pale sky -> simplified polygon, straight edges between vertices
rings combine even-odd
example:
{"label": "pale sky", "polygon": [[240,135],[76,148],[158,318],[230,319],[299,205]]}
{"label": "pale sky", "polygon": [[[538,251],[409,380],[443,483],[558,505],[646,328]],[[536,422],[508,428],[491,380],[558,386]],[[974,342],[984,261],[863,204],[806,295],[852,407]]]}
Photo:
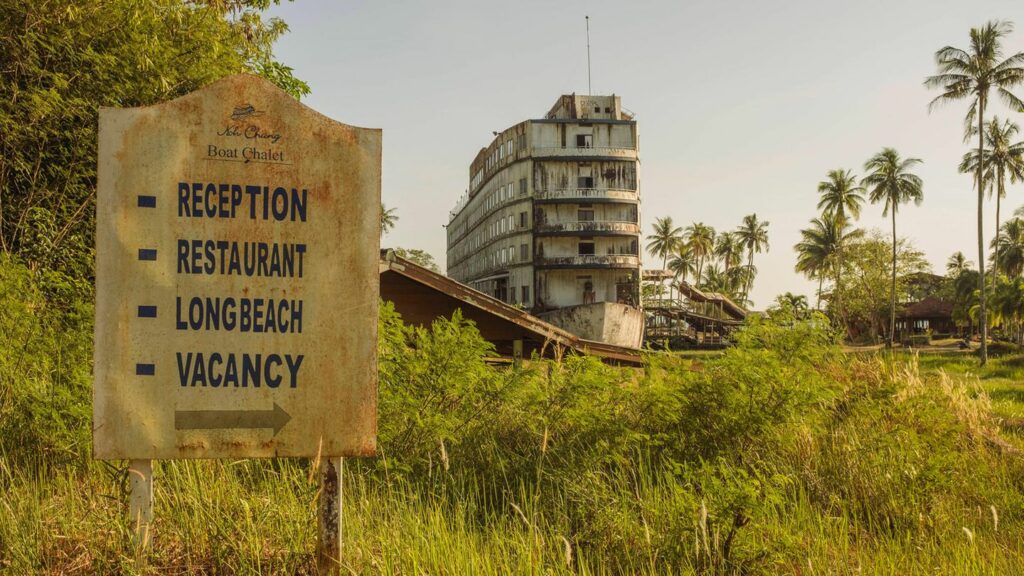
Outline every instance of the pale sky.
{"label": "pale sky", "polygon": [[[430,2],[298,0],[273,9],[292,29],[277,45],[276,55],[313,88],[305,103],[344,123],[384,129],[382,200],[401,218],[381,246],[426,249],[444,268],[447,214],[468,185],[468,166],[479,149],[491,141],[493,132],[544,114],[561,94],[587,93],[585,14],[590,16],[593,94],[619,94],[624,107],[636,114],[640,135],[642,222],[646,236],[656,216],[669,215],[682,226],[701,220],[721,231],[735,228],[749,212],[769,221],[771,251],[754,257],[759,271],[752,294],[756,309],[765,307],[780,292],[806,293],[813,304],[815,285],[793,271],[799,229],[817,214],[817,184],[831,168],[850,168],[861,176],[863,161],[886,145],[925,161],[917,172],[925,181],[923,206],[903,206],[897,222],[899,236],[909,236],[941,275],[948,256],[959,249],[976,262],[975,196],[970,178],[955,169],[963,153],[962,120],[967,104],[955,104],[929,114],[926,106],[936,93],[923,88],[924,77],[935,72],[933,53],[944,45],[967,47],[969,29],[992,19],[1012,20],[1019,26],[1004,46],[1005,55],[1024,50],[1024,3],[1019,0],[938,1],[934,0],[681,2],[527,1],[503,2],[434,0]],[[859,225],[889,231],[881,206],[868,206]],[[1003,215],[1024,203],[1024,184],[1009,188]],[[1024,116],[996,104],[993,111],[1024,125]],[[994,232],[994,202],[986,213],[986,237]],[[645,265],[655,267],[655,259],[646,254]]]}

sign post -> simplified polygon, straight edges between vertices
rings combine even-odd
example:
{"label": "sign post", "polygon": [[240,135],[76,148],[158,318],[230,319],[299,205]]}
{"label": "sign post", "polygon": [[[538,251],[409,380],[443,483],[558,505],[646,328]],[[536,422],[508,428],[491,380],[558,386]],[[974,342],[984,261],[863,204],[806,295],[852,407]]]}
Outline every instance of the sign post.
{"label": "sign post", "polygon": [[262,78],[237,74],[177,99],[150,107],[100,110],[96,256],[95,374],[93,440],[96,459],[131,459],[132,517],[141,547],[147,545],[152,514],[152,459],[190,458],[321,457],[327,464],[323,478],[336,480],[336,503],[327,507],[328,518],[338,518],[338,541],[320,543],[337,561],[340,550],[341,457],[374,455],[376,439],[376,377],[381,131],[339,124],[310,109]]}

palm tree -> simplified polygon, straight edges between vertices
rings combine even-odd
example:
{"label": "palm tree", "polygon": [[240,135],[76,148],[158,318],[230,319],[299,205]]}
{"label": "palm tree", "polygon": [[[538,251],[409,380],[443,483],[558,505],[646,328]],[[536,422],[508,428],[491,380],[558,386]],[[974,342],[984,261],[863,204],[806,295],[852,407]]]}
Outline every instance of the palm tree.
{"label": "palm tree", "polygon": [[[1019,52],[1002,61],[1001,40],[1013,30],[1009,22],[991,21],[981,28],[972,28],[970,32],[971,41],[969,51],[946,45],[935,53],[938,73],[925,79],[926,87],[942,89],[942,93],[929,103],[930,110],[939,105],[955,101],[970,100],[970,105],[965,120],[965,127],[972,127],[977,118],[978,150],[978,167],[976,171],[978,200],[977,204],[979,269],[979,324],[981,328],[981,365],[987,364],[987,340],[986,295],[984,263],[983,205],[985,186],[985,168],[984,115],[990,92],[993,88],[1002,100],[1016,110],[1024,109],[1024,103],[1009,90],[1024,82],[1024,52]],[[965,133],[965,140],[971,136],[969,128]]]}
{"label": "palm tree", "polygon": [[[827,172],[827,180],[818,183],[818,191],[820,195],[818,206],[825,214],[833,214],[840,220],[846,221],[859,219],[861,207],[864,202],[863,187],[858,185],[856,177],[849,170],[837,169]],[[837,279],[835,309],[840,318],[844,318],[841,306],[841,271],[843,267],[843,245],[840,237],[840,243],[837,247],[837,266],[840,273]]]}
{"label": "palm tree", "polygon": [[[990,151],[987,157],[984,177],[988,184],[989,197],[995,195],[996,201],[995,225],[997,238],[1001,229],[1000,214],[1001,200],[1006,194],[1006,182],[1008,174],[1011,182],[1024,181],[1024,142],[1010,143],[1019,132],[1019,126],[1008,119],[1001,123],[998,117],[994,117],[986,126],[985,135],[985,142]],[[978,151],[972,151],[965,154],[959,168],[961,173],[975,173],[980,163]],[[998,277],[999,259],[996,253],[993,268],[993,278]]]}
{"label": "palm tree", "polygon": [[741,261],[743,248],[736,233],[732,232],[723,232],[716,237],[714,249],[714,255],[720,259],[724,268],[723,273],[728,275],[731,269],[739,265]]}
{"label": "palm tree", "polygon": [[835,281],[835,291],[838,292],[841,282],[840,249],[846,243],[863,236],[863,229],[851,229],[847,219],[832,213],[826,213],[810,221],[811,227],[801,230],[801,241],[793,247],[798,255],[795,270],[819,280],[819,308],[823,280],[830,270]]}
{"label": "palm tree", "polygon": [[951,255],[947,262],[946,267],[948,276],[952,278],[956,278],[965,270],[969,269],[974,264],[966,258],[966,257],[962,252],[958,251]]}
{"label": "palm tree", "polygon": [[747,280],[744,285],[743,300],[747,302],[754,275],[753,257],[755,252],[760,253],[769,249],[768,234],[768,221],[759,221],[755,212],[744,217],[742,223],[735,232],[742,246],[747,249],[748,260],[747,264],[748,272]]}
{"label": "palm tree", "polygon": [[399,219],[396,213],[396,208],[388,208],[381,202],[381,214],[380,218],[381,234],[382,236],[392,230]]}
{"label": "palm tree", "polygon": [[899,205],[912,201],[919,206],[923,199],[922,182],[920,177],[910,172],[911,168],[921,163],[921,159],[913,158],[902,159],[895,149],[886,147],[866,162],[863,169],[868,173],[862,181],[868,192],[868,197],[872,204],[884,202],[883,217],[891,212],[892,220],[892,258],[890,308],[890,328],[887,340],[887,347],[892,347],[895,329],[896,293],[897,240],[896,229],[896,215]]}
{"label": "palm tree", "polygon": [[858,185],[856,177],[848,170],[838,169],[827,172],[827,180],[818,183],[818,190],[820,197],[817,207],[824,212],[836,214],[842,217],[850,217],[854,220],[859,219],[861,207],[864,202],[864,188]]}
{"label": "palm tree", "polygon": [[992,241],[995,256],[994,264],[1004,270],[1011,279],[1017,279],[1024,271],[1024,219],[1014,218],[1004,223],[1001,233]]}
{"label": "palm tree", "polygon": [[736,288],[731,297],[741,306],[748,307],[750,304],[744,293],[747,286],[751,285],[753,279],[756,275],[757,271],[756,267],[752,265],[740,265],[730,268],[727,274],[729,281]]}
{"label": "palm tree", "polygon": [[680,279],[685,282],[688,276],[697,272],[696,260],[689,245],[681,242],[671,260],[669,260],[667,265],[669,270],[673,272],[677,280]]}
{"label": "palm tree", "polygon": [[702,288],[707,291],[712,292],[726,293],[730,292],[730,284],[728,278],[719,266],[717,262],[709,262],[703,273],[703,278],[701,284]]}
{"label": "palm tree", "polygon": [[1022,319],[1024,319],[1024,279],[1020,278],[1008,279],[1010,280],[1000,278],[995,287],[992,300],[993,313],[1012,327],[1013,339],[1018,343],[1024,342],[1024,330],[1022,330]]}
{"label": "palm tree", "polygon": [[715,238],[715,230],[710,226],[698,222],[689,226],[685,231],[689,248],[698,261],[696,279],[699,284],[703,277],[703,269],[707,257],[713,253]]}
{"label": "palm tree", "polygon": [[645,237],[649,242],[646,247],[649,253],[654,256],[663,258],[663,269],[667,268],[667,261],[669,256],[675,251],[682,241],[682,228],[674,226],[671,216],[657,218],[653,225],[653,233]]}
{"label": "palm tree", "polygon": [[807,297],[803,295],[798,295],[788,291],[775,297],[775,301],[776,307],[781,310],[791,313],[795,318],[802,318],[807,316],[809,306],[808,305]]}

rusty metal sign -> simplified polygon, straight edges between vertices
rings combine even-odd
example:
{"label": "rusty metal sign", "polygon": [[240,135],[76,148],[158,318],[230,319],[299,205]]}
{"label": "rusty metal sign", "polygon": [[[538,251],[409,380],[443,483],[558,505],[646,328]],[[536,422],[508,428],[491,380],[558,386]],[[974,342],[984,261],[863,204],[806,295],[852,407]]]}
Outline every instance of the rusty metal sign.
{"label": "rusty metal sign", "polygon": [[381,131],[344,125],[318,114],[262,78],[238,74],[175,100],[147,107],[100,111],[96,257],[95,373],[93,438],[95,458],[136,459],[371,455],[376,449],[376,351],[381,149]]}

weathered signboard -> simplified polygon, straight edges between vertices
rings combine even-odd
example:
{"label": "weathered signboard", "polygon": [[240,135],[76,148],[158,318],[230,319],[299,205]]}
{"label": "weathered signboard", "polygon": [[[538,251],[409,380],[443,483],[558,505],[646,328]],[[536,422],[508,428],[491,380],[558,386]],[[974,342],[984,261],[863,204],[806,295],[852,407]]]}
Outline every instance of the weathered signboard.
{"label": "weathered signboard", "polygon": [[353,456],[374,454],[376,429],[376,351],[381,145],[381,131],[348,126],[325,118],[259,77],[242,75],[226,78],[179,99],[150,107],[101,110],[97,204],[94,447],[95,457],[147,459],[295,456]]}

